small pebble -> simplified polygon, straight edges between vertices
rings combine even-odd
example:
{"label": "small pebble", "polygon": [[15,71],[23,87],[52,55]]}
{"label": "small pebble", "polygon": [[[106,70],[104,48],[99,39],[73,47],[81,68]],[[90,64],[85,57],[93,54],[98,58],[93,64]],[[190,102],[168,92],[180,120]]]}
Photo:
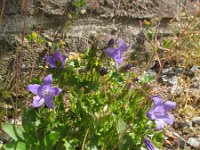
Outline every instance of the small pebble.
{"label": "small pebble", "polygon": [[169,86],[177,85],[178,81],[178,77],[176,76],[172,76],[174,77],[169,78],[168,83]]}
{"label": "small pebble", "polygon": [[197,138],[194,138],[192,137],[187,140],[187,145],[188,143],[191,147],[195,148],[199,148],[200,147],[200,143]]}
{"label": "small pebble", "polygon": [[192,128],[192,122],[186,121],[182,121],[179,123],[181,128]]}
{"label": "small pebble", "polygon": [[193,117],[192,119],[192,123],[200,125],[200,117]]}

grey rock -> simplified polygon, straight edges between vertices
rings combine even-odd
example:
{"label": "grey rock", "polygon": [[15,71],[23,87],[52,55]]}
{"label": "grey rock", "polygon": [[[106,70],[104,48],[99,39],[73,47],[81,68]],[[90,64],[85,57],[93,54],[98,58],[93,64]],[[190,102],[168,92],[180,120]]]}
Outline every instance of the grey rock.
{"label": "grey rock", "polygon": [[183,68],[178,67],[173,70],[178,74],[183,73],[184,69],[185,68]]}
{"label": "grey rock", "polygon": [[177,137],[179,141],[180,148],[185,149],[186,145],[186,142],[183,137],[181,137],[178,133],[174,132],[173,135]]}
{"label": "grey rock", "polygon": [[192,123],[200,125],[200,117],[193,117],[192,119]]}
{"label": "grey rock", "polygon": [[166,75],[170,78],[171,78],[177,75],[178,74],[174,71],[169,71]]}
{"label": "grey rock", "polygon": [[172,76],[174,77],[169,78],[168,83],[169,86],[177,85],[178,83],[178,77],[176,76]]}
{"label": "grey rock", "polygon": [[187,77],[193,78],[195,74],[195,73],[190,70],[186,70],[184,73],[184,75],[189,76]]}
{"label": "grey rock", "polygon": [[166,74],[171,70],[167,68],[166,68],[162,70],[162,74]]}
{"label": "grey rock", "polygon": [[199,140],[196,138],[191,137],[191,139],[190,137],[187,141],[187,144],[194,148],[199,148],[200,144]]}
{"label": "grey rock", "polygon": [[191,72],[195,72],[194,73],[199,71],[199,70],[198,66],[193,66],[190,70]]}
{"label": "grey rock", "polygon": [[[63,36],[70,41],[66,42],[67,49],[82,52],[89,46],[88,44],[90,31],[96,31],[99,41],[103,41],[102,38],[109,40],[107,37],[121,33],[125,40],[129,42],[130,46],[129,51],[134,51],[131,48],[136,38],[138,33],[142,31],[140,22],[144,20],[159,17],[161,20],[158,30],[158,34],[165,35],[169,35],[171,32],[167,24],[175,16],[184,9],[188,9],[188,13],[195,13],[199,8],[195,9],[194,5],[198,2],[188,2],[182,7],[176,7],[181,6],[179,1],[169,0],[164,1],[156,0],[151,1],[147,0],[142,1],[120,0],[121,1],[113,0],[100,0],[96,1],[90,0],[86,0],[86,6],[80,9],[87,10],[84,13],[89,15],[81,15],[72,21],[69,14],[75,11],[77,12],[81,11],[73,5],[72,1],[68,0],[48,0],[47,2],[43,0],[32,0],[26,2],[28,7],[26,18],[26,32],[27,34],[40,29],[42,24],[42,31],[45,35],[51,29],[53,34],[49,34],[49,37],[44,37],[50,42],[54,41],[54,37],[58,37],[60,36],[54,33],[60,33],[63,38]],[[10,70],[6,69],[11,65],[9,63],[16,57],[16,53],[14,51],[18,45],[19,40],[8,38],[13,37],[22,33],[23,25],[25,16],[23,15],[26,7],[24,4],[24,0],[10,0],[6,2],[0,30],[0,57],[0,68],[0,74],[4,78]],[[144,41],[141,44],[146,46],[146,50],[151,49],[151,44]],[[32,56],[30,53],[23,59],[25,60]],[[28,64],[32,63],[26,63],[26,69],[29,70]],[[38,51],[33,53],[38,54]],[[36,61],[40,63],[40,60]],[[23,51],[27,51],[27,49]]]}
{"label": "grey rock", "polygon": [[197,138],[194,138],[192,137],[187,140],[187,144],[194,148],[199,148],[200,147],[200,143]]}
{"label": "grey rock", "polygon": [[168,79],[169,78],[165,75],[161,75],[159,79],[159,82],[165,84],[163,83],[167,83]]}
{"label": "grey rock", "polygon": [[192,122],[188,121],[181,121],[179,124],[181,128],[192,128]]}

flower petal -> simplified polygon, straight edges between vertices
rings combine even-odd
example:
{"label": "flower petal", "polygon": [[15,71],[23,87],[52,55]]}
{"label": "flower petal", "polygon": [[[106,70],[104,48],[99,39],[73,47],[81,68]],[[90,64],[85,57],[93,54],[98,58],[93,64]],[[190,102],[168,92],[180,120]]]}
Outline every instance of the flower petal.
{"label": "flower petal", "polygon": [[153,96],[152,99],[154,103],[154,106],[159,106],[157,105],[163,104],[163,101],[161,97],[159,96]]}
{"label": "flower petal", "polygon": [[43,81],[43,85],[53,84],[52,83],[52,75],[50,73],[49,75],[45,77]]}
{"label": "flower petal", "polygon": [[51,95],[51,91],[52,87],[51,84],[45,84],[41,85],[38,89],[38,94],[37,95],[44,98],[50,95]]}
{"label": "flower petal", "polygon": [[41,106],[44,102],[45,101],[44,98],[38,97],[40,96],[37,96],[33,97],[33,103],[30,105],[34,108],[37,108]]}
{"label": "flower petal", "polygon": [[129,47],[129,45],[128,47],[122,38],[120,38],[119,43],[118,50],[119,48],[121,53],[122,53],[126,51]]}
{"label": "flower petal", "polygon": [[171,101],[167,101],[163,104],[165,111],[171,111],[176,105],[176,103]]}
{"label": "flower petal", "polygon": [[154,146],[148,138],[144,138],[144,143],[147,149],[148,150],[155,150]]}
{"label": "flower petal", "polygon": [[37,94],[38,92],[38,88],[41,86],[37,84],[31,84],[27,86],[27,90],[31,92],[36,95],[39,95]]}
{"label": "flower petal", "polygon": [[55,60],[53,56],[46,56],[45,59],[47,63],[48,63],[51,68],[55,68],[56,66]]}
{"label": "flower petal", "polygon": [[64,68],[66,63],[66,58],[67,58],[64,54],[61,59],[62,64],[62,68]]}
{"label": "flower petal", "polygon": [[113,48],[108,48],[106,49],[105,49],[104,53],[105,51],[106,55],[114,59],[114,58],[121,57],[117,55],[119,54],[118,53],[117,49]]}
{"label": "flower petal", "polygon": [[50,89],[51,95],[52,97],[58,95],[62,90],[61,89],[57,87],[54,87]]}
{"label": "flower petal", "polygon": [[160,130],[164,128],[164,121],[161,119],[156,119],[155,121],[157,130]]}
{"label": "flower petal", "polygon": [[174,119],[173,115],[172,115],[168,113],[167,113],[165,117],[163,117],[163,121],[168,124],[171,125],[174,123]]}
{"label": "flower petal", "polygon": [[124,59],[124,57],[120,57],[122,58],[117,59],[119,58],[114,59],[116,64],[116,68],[118,71],[119,65],[120,64],[122,64]]}
{"label": "flower petal", "polygon": [[46,98],[45,101],[45,102],[47,106],[48,107],[52,109],[54,108],[53,98],[50,96]]}
{"label": "flower petal", "polygon": [[146,114],[147,117],[151,120],[155,120],[154,109],[150,109]]}
{"label": "flower petal", "polygon": [[59,51],[56,51],[53,56],[55,59],[56,60],[60,60],[61,56]]}

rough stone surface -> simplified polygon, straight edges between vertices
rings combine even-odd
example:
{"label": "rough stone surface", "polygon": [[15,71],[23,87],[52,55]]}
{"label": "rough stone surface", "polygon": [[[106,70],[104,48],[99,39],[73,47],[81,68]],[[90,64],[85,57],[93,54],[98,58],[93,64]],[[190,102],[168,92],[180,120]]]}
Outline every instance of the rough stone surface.
{"label": "rough stone surface", "polygon": [[[158,30],[160,34],[169,34],[170,32],[167,25],[172,18],[176,18],[178,20],[178,15],[183,9],[187,12],[193,14],[200,9],[196,5],[198,0],[191,1],[173,0],[137,0],[133,1],[127,0],[99,0],[95,1],[91,0],[86,0],[86,6],[80,9],[77,9],[73,5],[70,0],[7,0],[5,4],[5,8],[1,24],[0,33],[0,74],[3,82],[7,73],[15,71],[16,63],[15,64],[16,56],[16,50],[17,46],[21,41],[21,35],[24,33],[29,33],[32,31],[40,31],[50,37],[59,35],[61,36],[65,36],[68,50],[81,52],[91,44],[90,39],[94,36],[103,42],[107,42],[110,37],[116,37],[119,35],[123,36],[130,46],[129,50],[133,52],[137,47],[138,43],[142,42],[145,46],[147,51],[151,45],[147,42],[141,40],[144,35],[140,34],[141,28],[141,24],[145,19],[160,18],[161,20]],[[77,11],[84,12],[77,18],[72,20],[68,15],[76,9]],[[28,66],[28,63],[23,65]]]}

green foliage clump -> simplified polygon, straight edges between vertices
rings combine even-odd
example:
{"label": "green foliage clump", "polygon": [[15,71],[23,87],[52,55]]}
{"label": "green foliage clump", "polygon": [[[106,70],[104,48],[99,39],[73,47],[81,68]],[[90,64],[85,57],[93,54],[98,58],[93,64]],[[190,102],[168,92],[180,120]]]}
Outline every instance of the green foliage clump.
{"label": "green foliage clump", "polygon": [[[106,58],[103,49],[93,48],[87,50],[87,52],[67,59],[66,64],[63,68],[52,68],[50,67],[46,69],[46,74],[52,74],[53,78],[53,83],[63,90],[58,96],[53,99],[55,105],[54,109],[50,109],[45,106],[41,106],[40,108],[34,108],[28,107],[23,110],[22,121],[22,126],[17,126],[6,123],[2,124],[2,128],[13,140],[4,145],[4,149],[8,149],[13,148],[25,150],[32,149],[36,150],[75,149],[86,149],[90,150],[95,149],[139,149],[144,145],[143,141],[145,137],[150,135],[152,136],[152,140],[157,147],[162,146],[162,131],[154,131],[155,124],[149,122],[146,113],[151,106],[150,96],[150,85],[153,80],[153,76],[145,73],[139,77],[139,80],[136,79],[139,75],[130,70],[124,70],[124,65],[117,71],[113,66],[113,61]],[[34,78],[31,84],[41,84],[41,79]],[[33,34],[29,38],[34,41],[37,37]],[[106,69],[106,71],[102,71],[102,68]],[[54,63],[57,65],[60,63]]]}

